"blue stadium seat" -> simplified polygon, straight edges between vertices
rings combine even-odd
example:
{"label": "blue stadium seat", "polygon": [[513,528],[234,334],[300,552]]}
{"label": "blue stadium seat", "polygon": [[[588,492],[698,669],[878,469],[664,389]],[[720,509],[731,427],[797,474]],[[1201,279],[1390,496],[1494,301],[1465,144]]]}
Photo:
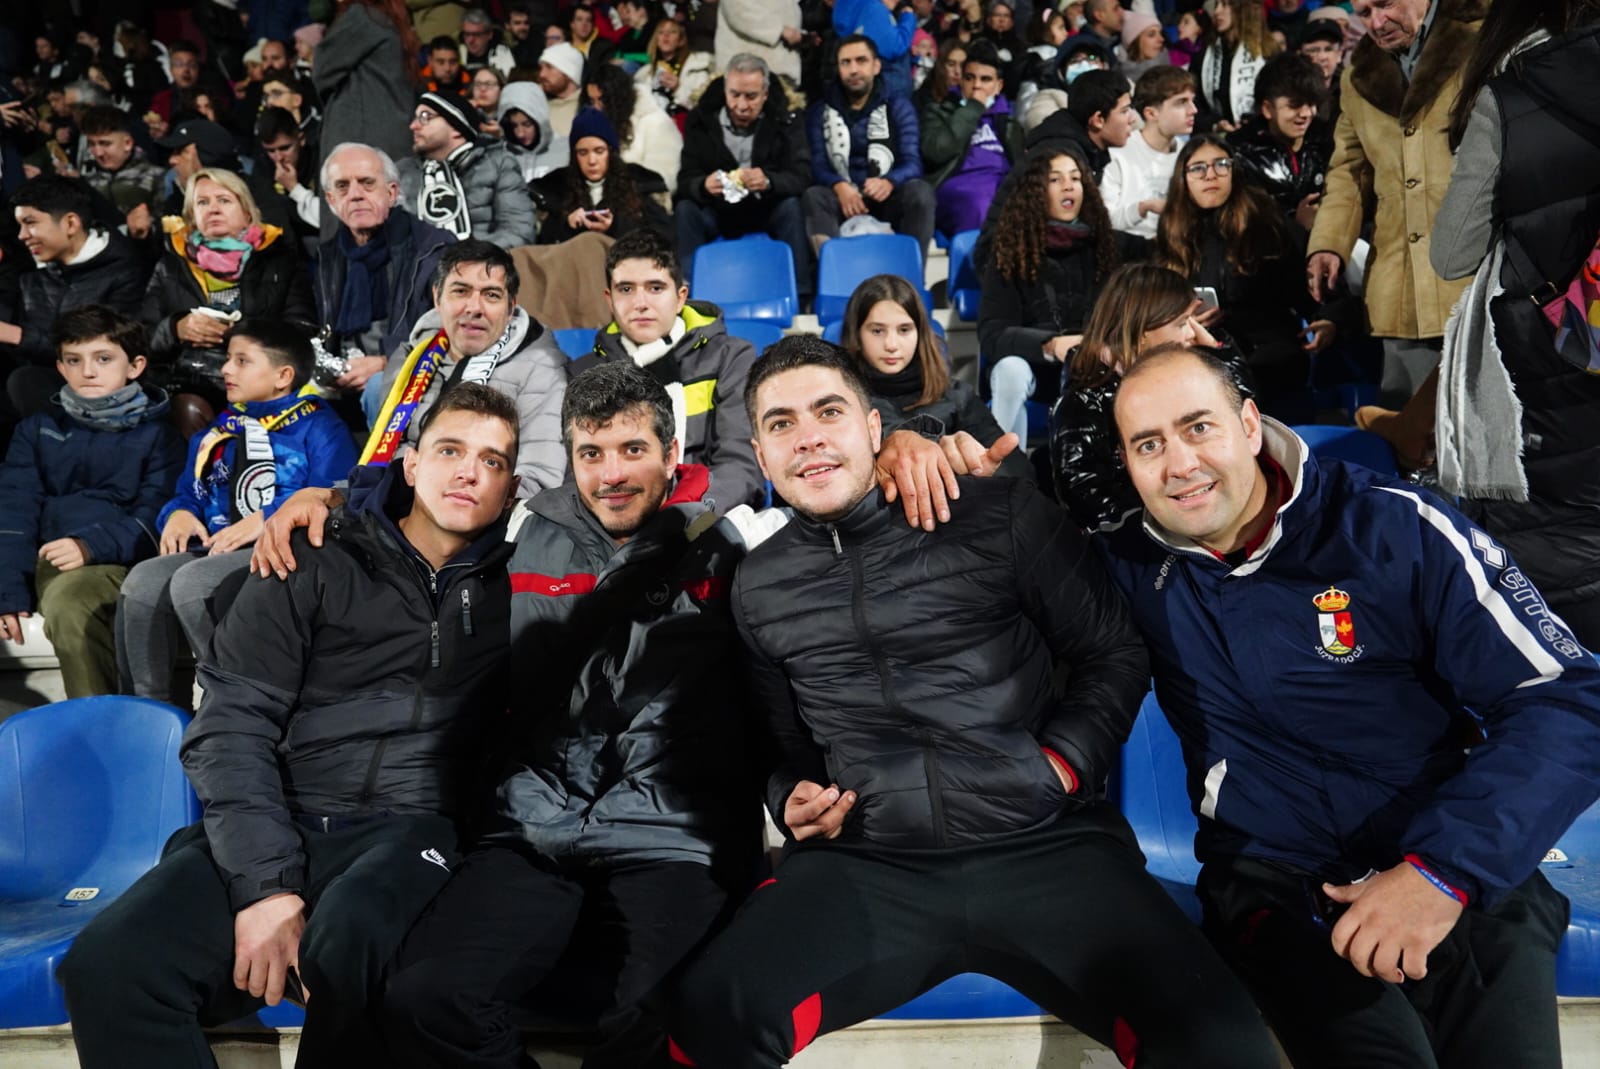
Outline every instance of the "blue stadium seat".
{"label": "blue stadium seat", "polygon": [[1571,997],[1600,997],[1600,804],[1584,813],[1559,840],[1540,868],[1553,886],[1568,897],[1571,907],[1569,926],[1557,960],[1557,990],[1559,995]]}
{"label": "blue stadium seat", "polygon": [[559,349],[571,360],[578,359],[593,352],[596,328],[567,328],[554,330],[555,339]]}
{"label": "blue stadium seat", "polygon": [[725,319],[725,327],[729,335],[748,341],[756,348],[759,357],[767,347],[781,339],[785,329],[774,321],[743,319]]}
{"label": "blue stadium seat", "polygon": [[1002,982],[982,974],[968,973],[953,977],[898,1008],[882,1015],[883,1020],[960,1020],[994,1018],[1046,1016],[1046,1011]]}
{"label": "blue stadium seat", "polygon": [[67,1011],[53,973],[78,931],[160,859],[162,846],[174,831],[199,819],[200,809],[178,761],[178,747],[188,719],[175,708],[145,699],[110,696],[65,701],[17,713],[0,724],[0,897],[0,1028],[48,1026],[67,1022]]}
{"label": "blue stadium seat", "polygon": [[915,238],[900,234],[874,234],[832,239],[823,244],[819,257],[819,270],[815,312],[819,322],[824,325],[842,318],[852,294],[861,281],[878,274],[894,274],[906,279],[921,294],[930,314],[934,303],[924,284],[925,274],[921,248]]}
{"label": "blue stadium seat", "polygon": [[1121,756],[1121,767],[1114,786],[1114,798],[1134,831],[1147,858],[1147,869],[1196,923],[1201,916],[1194,890],[1200,867],[1194,856],[1194,840],[1198,827],[1186,787],[1186,774],[1180,744],[1152,691],[1145,699]]}
{"label": "blue stadium seat", "polygon": [[1397,469],[1392,449],[1387,442],[1376,434],[1352,427],[1323,425],[1305,425],[1292,428],[1307,442],[1314,456],[1320,459],[1335,459],[1363,465],[1386,474],[1397,474]]}
{"label": "blue stadium seat", "polygon": [[950,259],[947,292],[951,306],[962,321],[976,321],[980,298],[980,287],[973,255],[980,231],[972,230],[957,234],[951,240],[949,254]]}
{"label": "blue stadium seat", "polygon": [[701,246],[696,252],[692,270],[691,296],[717,304],[726,318],[771,321],[787,328],[800,308],[793,259],[788,246],[763,236],[753,235],[730,241],[721,241]]}

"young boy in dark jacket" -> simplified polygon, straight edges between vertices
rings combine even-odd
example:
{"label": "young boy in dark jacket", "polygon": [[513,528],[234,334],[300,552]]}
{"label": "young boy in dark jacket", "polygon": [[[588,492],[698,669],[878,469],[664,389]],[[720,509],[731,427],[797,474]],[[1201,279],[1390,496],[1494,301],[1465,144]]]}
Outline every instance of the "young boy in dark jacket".
{"label": "young boy in dark jacket", "polygon": [[[173,702],[172,670],[185,638],[200,653],[247,573],[251,546],[277,503],[302,487],[327,487],[344,478],[356,461],[355,445],[341,419],[316,398],[299,396],[314,364],[309,338],[293,327],[261,319],[244,319],[229,332],[223,375],[229,405],[208,429],[191,439],[186,465],[176,482],[177,492],[161,511],[158,522],[160,555],[129,575],[118,614],[117,650],[126,685],[137,695]],[[173,704],[188,706],[187,694]]]}
{"label": "young boy in dark jacket", "polygon": [[94,305],[64,313],[52,328],[59,372],[66,381],[50,410],[32,416],[19,425],[0,470],[0,640],[23,644],[21,619],[38,610],[44,617],[44,632],[54,645],[68,698],[114,693],[118,687],[112,625],[120,587],[131,566],[156,552],[156,515],[177,475],[182,455],[181,437],[167,420],[168,401],[159,388],[147,390],[137,381],[146,366],[146,334],[141,324],[104,306]]}

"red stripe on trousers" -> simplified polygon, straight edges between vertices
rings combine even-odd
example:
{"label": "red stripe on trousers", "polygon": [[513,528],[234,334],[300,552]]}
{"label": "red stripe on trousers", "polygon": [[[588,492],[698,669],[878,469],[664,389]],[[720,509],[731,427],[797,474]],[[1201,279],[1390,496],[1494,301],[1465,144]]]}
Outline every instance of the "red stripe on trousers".
{"label": "red stripe on trousers", "polygon": [[820,993],[814,993],[796,1006],[792,1012],[792,1017],[794,1032],[794,1044],[791,1057],[796,1056],[815,1039],[820,1026],[822,1007]]}
{"label": "red stripe on trousers", "polygon": [[1138,1037],[1125,1019],[1117,1016],[1113,1025],[1113,1046],[1117,1057],[1125,1069],[1134,1069],[1137,1057],[1139,1045]]}

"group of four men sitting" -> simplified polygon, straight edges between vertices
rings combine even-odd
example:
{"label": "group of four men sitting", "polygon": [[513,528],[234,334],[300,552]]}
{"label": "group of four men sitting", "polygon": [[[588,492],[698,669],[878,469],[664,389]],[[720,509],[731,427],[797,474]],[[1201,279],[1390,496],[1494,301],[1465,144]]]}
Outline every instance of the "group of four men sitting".
{"label": "group of four men sitting", "polygon": [[[883,428],[854,365],[826,341],[793,336],[747,367],[735,410],[786,513],[713,508],[716,477],[685,457],[682,407],[634,347],[575,376],[561,398],[559,433],[569,478],[516,505],[526,422],[492,376],[453,375],[400,417],[406,444],[353,478],[347,495],[308,492],[280,507],[257,550],[257,567],[200,662],[205,697],[181,750],[206,818],[173,838],[161,863],[85,929],[60,969],[83,1065],[210,1064],[203,1029],[294,992],[308,1009],[300,1065],[526,1065],[517,1004],[552,1005],[595,983],[600,1037],[587,1066],[780,1066],[821,1035],[881,1013],[964,970],[992,973],[1140,1066],[1276,1066],[1263,1015],[1297,1066],[1559,1065],[1553,966],[1567,906],[1535,869],[1547,848],[1600,791],[1600,670],[1497,545],[1428,493],[1340,463],[1319,466],[1296,436],[1258,413],[1206,352],[1173,347],[1143,360],[1124,377],[1115,412],[1143,515],[1092,541],[1027,484],[990,477],[999,454]],[[1145,872],[1134,835],[1105,792],[1154,671],[1156,693],[1182,740],[1200,830],[1204,935]],[[509,264],[453,263],[434,295],[470,276],[469,306],[515,286]],[[760,882],[756,798],[762,795],[788,843],[773,876]],[[660,263],[621,262],[611,273],[649,285]]]}

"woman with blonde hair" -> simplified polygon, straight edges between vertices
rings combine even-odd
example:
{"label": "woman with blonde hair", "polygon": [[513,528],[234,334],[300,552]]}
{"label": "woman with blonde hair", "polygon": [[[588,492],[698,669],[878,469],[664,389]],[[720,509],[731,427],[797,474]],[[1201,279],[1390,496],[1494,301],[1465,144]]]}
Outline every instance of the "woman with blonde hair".
{"label": "woman with blonde hair", "polygon": [[1121,266],[1107,280],[1086,326],[1082,343],[1070,354],[1063,371],[1061,394],[1050,415],[1051,461],[1056,495],[1080,528],[1094,530],[1141,506],[1121,458],[1111,407],[1123,373],[1145,354],[1162,345],[1175,344],[1208,347],[1230,368],[1244,396],[1253,396],[1251,380],[1239,353],[1232,345],[1211,335],[1195,318],[1199,303],[1189,281],[1175,271],[1148,262]]}
{"label": "woman with blonde hair", "polygon": [[1268,32],[1264,5],[1258,0],[1217,0],[1212,18],[1215,35],[1197,59],[1197,102],[1200,106],[1200,119],[1196,129],[1232,132],[1255,111],[1254,88],[1256,79],[1267,59],[1281,51],[1282,47]]}
{"label": "woman with blonde hair", "polygon": [[[951,377],[941,339],[935,334],[920,295],[904,278],[882,273],[860,282],[852,295],[842,324],[841,345],[856,363],[871,392],[874,409],[878,411],[885,432],[903,427],[940,438],[966,432],[987,449],[1002,437],[1002,430],[974,389]],[[1023,454],[1013,451],[1001,464],[999,475],[1032,478]]]}
{"label": "woman with blonde hair", "polygon": [[311,284],[293,242],[278,227],[262,223],[260,211],[243,180],[233,172],[209,167],[196,172],[186,183],[182,216],[163,219],[166,241],[146,293],[143,318],[150,331],[150,357],[154,381],[168,390],[179,427],[188,436],[207,426],[225,402],[221,371],[225,356],[221,343],[228,326],[245,316],[303,323],[310,332],[317,319]]}
{"label": "woman with blonde hair", "polygon": [[715,75],[715,59],[711,53],[690,51],[686,28],[674,19],[662,19],[657,24],[647,47],[648,61],[639,67],[634,76],[637,92],[651,93],[663,110],[681,124],[683,118]]}

